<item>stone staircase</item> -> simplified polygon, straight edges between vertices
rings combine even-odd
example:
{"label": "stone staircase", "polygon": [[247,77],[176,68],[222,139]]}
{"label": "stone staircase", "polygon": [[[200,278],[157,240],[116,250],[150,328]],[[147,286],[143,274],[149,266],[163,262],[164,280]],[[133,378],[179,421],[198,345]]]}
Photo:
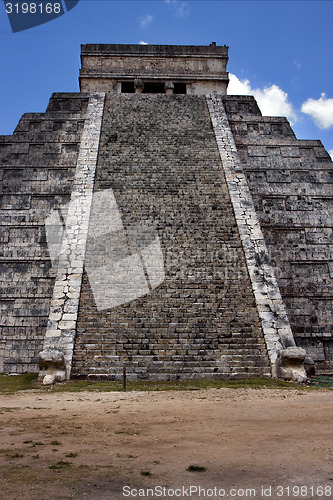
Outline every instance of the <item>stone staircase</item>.
{"label": "stone staircase", "polygon": [[[111,379],[121,379],[124,365],[130,379],[170,380],[198,378],[231,378],[255,376],[270,376],[270,368],[263,334],[245,262],[245,258],[225,180],[205,98],[186,95],[123,94],[107,96],[105,105],[95,183],[95,192],[110,190],[115,197],[125,232],[144,224],[154,228],[159,237],[164,258],[165,280],[147,294],[109,309],[98,310],[89,281],[89,272],[84,274],[80,302],[72,371],[72,376],[105,377]],[[112,234],[107,236],[112,247]],[[98,255],[99,262],[103,265],[103,257]],[[105,263],[109,259],[106,250]]]}

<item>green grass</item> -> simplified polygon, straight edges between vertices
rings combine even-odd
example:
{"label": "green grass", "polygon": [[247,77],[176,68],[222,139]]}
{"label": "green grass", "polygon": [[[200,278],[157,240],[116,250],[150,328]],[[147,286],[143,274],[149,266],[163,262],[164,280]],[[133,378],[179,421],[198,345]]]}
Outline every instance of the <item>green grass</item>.
{"label": "green grass", "polygon": [[38,383],[37,374],[24,374],[22,375],[0,375],[0,394],[13,394],[19,391],[26,390],[30,390],[36,388]]}
{"label": "green grass", "polygon": [[[241,388],[298,389],[318,389],[314,386],[302,386],[293,383],[275,379],[263,378],[255,378],[251,379],[219,380],[166,381],[164,382],[144,381],[127,381],[127,391],[172,391],[195,390],[214,388],[228,388],[237,389]],[[63,392],[72,392],[91,391],[98,392],[123,391],[122,381],[95,381],[78,379],[56,384],[52,386],[43,386],[39,384],[36,374],[25,374],[13,376],[0,375],[0,394],[7,395],[13,394],[19,391],[36,390],[43,393],[48,392],[54,393]]]}

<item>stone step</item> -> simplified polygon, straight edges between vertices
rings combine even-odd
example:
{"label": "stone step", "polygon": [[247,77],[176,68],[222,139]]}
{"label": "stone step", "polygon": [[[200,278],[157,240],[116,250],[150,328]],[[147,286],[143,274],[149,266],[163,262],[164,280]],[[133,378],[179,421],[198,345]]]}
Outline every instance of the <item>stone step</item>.
{"label": "stone step", "polygon": [[[141,372],[133,372],[127,371],[127,380],[129,381],[133,380],[162,381],[193,380],[205,380],[242,379],[264,377],[271,378],[270,368],[259,369],[248,368],[250,369],[237,369],[214,371],[216,369],[212,368],[212,370],[203,369],[199,371],[195,371],[190,369],[176,372],[175,370],[160,369],[162,370],[153,373]],[[85,378],[91,379],[114,380],[123,381],[123,369],[117,371],[115,370],[106,371],[100,370],[95,370],[90,372],[85,375]],[[73,373],[73,379],[77,376]]]}
{"label": "stone step", "polygon": [[[146,219],[156,221],[165,258],[166,277],[163,285],[154,292],[136,301],[99,313],[94,308],[88,279],[83,283],[72,373],[112,372],[117,369],[121,375],[124,359],[136,367],[136,377],[157,377],[163,372],[169,377],[179,374],[191,378],[192,374],[228,376],[231,371],[254,370],[257,376],[268,369],[267,353],[244,260],[244,256],[232,207],[223,175],[215,137],[204,97],[192,96],[179,97],[146,95],[141,100],[135,95],[108,95],[106,99],[95,183],[95,190],[113,189],[121,213],[124,226],[139,224]],[[245,276],[230,272],[227,278],[215,274],[218,267],[230,270],[240,266],[245,270]],[[202,276],[196,279],[189,277],[202,268]],[[222,247],[228,249],[215,256]]]}

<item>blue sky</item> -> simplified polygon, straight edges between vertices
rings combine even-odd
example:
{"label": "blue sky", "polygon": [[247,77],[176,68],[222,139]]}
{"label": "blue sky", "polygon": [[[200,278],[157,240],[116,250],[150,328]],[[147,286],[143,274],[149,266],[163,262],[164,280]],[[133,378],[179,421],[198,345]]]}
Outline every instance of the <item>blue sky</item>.
{"label": "blue sky", "polygon": [[321,139],[326,149],[333,153],[333,28],[333,1],[242,1],[158,0],[142,1],[80,0],[76,7],[61,17],[35,28],[13,34],[3,4],[0,0],[0,42],[1,46],[0,107],[0,134],[11,134],[22,114],[26,112],[44,112],[52,92],[78,92],[78,74],[80,66],[80,43],[135,43],[207,45],[213,41],[220,45],[229,45],[229,58],[228,71],[232,74],[229,93],[249,93],[255,95],[264,114],[287,116],[291,121],[297,137],[307,139]]}

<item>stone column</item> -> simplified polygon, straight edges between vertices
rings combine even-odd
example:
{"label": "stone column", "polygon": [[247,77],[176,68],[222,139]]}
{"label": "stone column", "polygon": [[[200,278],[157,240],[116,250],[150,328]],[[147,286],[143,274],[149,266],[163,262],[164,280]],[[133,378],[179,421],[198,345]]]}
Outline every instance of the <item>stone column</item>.
{"label": "stone column", "polygon": [[40,372],[39,377],[43,380],[43,384],[51,384],[56,381],[62,381],[70,378],[80,294],[82,279],[92,197],[97,160],[105,94],[100,93],[90,95],[80,147],[70,202],[68,207],[65,230],[61,246],[56,277],[48,322],[44,341],[43,350],[39,355]]}
{"label": "stone column", "polygon": [[173,94],[174,90],[174,86],[173,82],[169,81],[166,81],[165,84],[165,90],[166,94]]}
{"label": "stone column", "polygon": [[253,292],[261,322],[272,371],[272,376],[290,379],[300,382],[307,381],[307,376],[303,364],[306,354],[304,350],[296,346],[280,291],[268,253],[245,174],[239,157],[224,107],[221,95],[215,94],[206,97],[223,169],[235,215],[236,220],[243,247]]}
{"label": "stone column", "polygon": [[138,78],[134,80],[134,83],[135,93],[142,93],[144,89],[144,83],[142,79]]}

